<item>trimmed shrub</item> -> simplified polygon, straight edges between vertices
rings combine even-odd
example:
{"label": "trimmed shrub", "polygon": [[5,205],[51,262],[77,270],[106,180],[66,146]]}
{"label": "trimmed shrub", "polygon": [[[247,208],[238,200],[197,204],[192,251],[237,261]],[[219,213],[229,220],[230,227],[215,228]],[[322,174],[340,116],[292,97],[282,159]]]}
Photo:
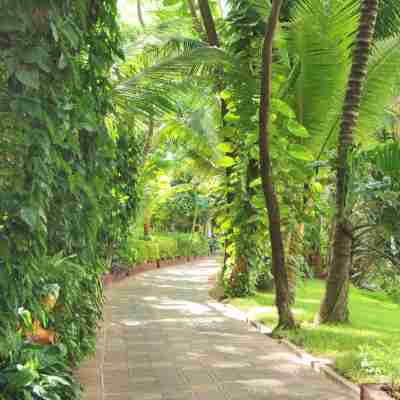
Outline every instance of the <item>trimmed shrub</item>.
{"label": "trimmed shrub", "polygon": [[154,261],[172,259],[179,256],[187,257],[194,256],[204,256],[209,254],[209,247],[207,239],[197,233],[193,235],[185,233],[170,233],[172,234],[156,235],[147,240],[140,239],[133,237],[129,237],[124,247],[118,251],[118,255],[122,262],[128,264],[137,264]]}
{"label": "trimmed shrub", "polygon": [[171,259],[178,256],[178,241],[172,236],[173,237],[165,236],[158,236],[155,240],[157,241],[159,249],[159,256],[161,260],[164,260]]}

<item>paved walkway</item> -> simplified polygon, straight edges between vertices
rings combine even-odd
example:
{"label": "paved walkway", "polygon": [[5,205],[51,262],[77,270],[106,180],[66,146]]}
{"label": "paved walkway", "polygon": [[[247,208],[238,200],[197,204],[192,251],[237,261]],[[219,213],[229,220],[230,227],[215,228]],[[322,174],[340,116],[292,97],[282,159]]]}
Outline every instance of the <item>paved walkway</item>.
{"label": "paved walkway", "polygon": [[108,289],[105,322],[102,336],[99,340],[96,358],[84,365],[80,372],[88,400],[286,400],[342,400],[351,398],[341,387],[303,365],[286,347],[251,329],[244,322],[237,320],[221,309],[221,305],[208,298],[208,279],[216,270],[216,264],[211,260],[148,272],[126,280]]}

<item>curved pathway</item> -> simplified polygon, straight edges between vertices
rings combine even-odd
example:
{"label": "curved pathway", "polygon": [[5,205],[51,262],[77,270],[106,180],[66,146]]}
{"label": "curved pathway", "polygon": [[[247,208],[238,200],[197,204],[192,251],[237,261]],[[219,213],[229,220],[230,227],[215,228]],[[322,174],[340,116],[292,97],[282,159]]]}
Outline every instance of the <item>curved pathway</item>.
{"label": "curved pathway", "polygon": [[264,400],[343,400],[352,398],[347,392],[323,376],[312,371],[284,346],[257,332],[227,313],[222,306],[208,298],[208,283],[210,276],[216,272],[216,264],[213,259],[147,272],[114,285],[107,292],[107,301],[103,331],[98,343],[96,358],[84,365],[80,371],[81,380],[86,390],[86,399],[93,400]]}

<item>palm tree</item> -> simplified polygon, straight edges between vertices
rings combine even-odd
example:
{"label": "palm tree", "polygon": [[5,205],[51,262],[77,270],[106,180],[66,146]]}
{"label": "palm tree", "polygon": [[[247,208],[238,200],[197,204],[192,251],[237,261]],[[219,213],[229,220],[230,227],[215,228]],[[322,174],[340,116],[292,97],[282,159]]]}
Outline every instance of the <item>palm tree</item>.
{"label": "palm tree", "polygon": [[353,54],[353,61],[344,103],[339,138],[337,168],[336,199],[336,228],[333,246],[333,259],[330,269],[325,297],[321,306],[319,318],[321,322],[347,322],[349,318],[348,303],[349,275],[351,263],[352,234],[351,211],[347,206],[347,183],[354,142],[353,134],[356,125],[360,107],[362,90],[367,72],[368,60],[370,53],[378,9],[379,0],[364,0],[362,6],[358,33]]}

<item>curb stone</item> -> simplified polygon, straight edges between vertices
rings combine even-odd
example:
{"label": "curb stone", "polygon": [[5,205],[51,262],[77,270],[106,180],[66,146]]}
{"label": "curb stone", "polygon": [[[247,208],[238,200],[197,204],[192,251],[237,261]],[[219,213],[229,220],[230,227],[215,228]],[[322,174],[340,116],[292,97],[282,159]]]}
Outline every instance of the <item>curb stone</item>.
{"label": "curb stone", "polygon": [[[360,399],[361,393],[360,387],[352,382],[336,373],[332,367],[333,363],[325,359],[317,358],[306,352],[286,339],[274,339],[284,345],[298,357],[302,360],[303,363],[311,368],[316,372],[324,375],[331,380],[335,382],[348,390],[354,399]],[[248,314],[229,304],[221,304],[225,307],[233,311],[244,321],[250,326],[254,328],[260,333],[271,337],[272,328],[253,319],[248,317]]]}

